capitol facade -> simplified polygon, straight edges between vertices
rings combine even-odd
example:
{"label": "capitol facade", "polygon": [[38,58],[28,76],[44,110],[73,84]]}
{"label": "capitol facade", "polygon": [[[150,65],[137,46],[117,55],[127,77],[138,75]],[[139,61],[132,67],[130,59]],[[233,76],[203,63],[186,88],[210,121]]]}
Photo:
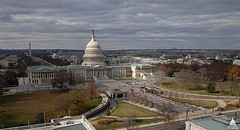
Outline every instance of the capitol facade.
{"label": "capitol facade", "polygon": [[126,67],[124,66],[106,66],[105,62],[104,61],[104,56],[102,52],[102,50],[99,44],[95,39],[95,35],[93,30],[93,32],[91,41],[87,44],[84,55],[83,56],[83,63],[80,65],[57,66],[46,66],[42,65],[36,66],[32,66],[28,67],[27,71],[28,73],[29,82],[34,84],[51,83],[51,79],[55,78],[58,75],[62,72],[66,74],[71,72],[73,76],[77,79],[83,79],[87,80],[91,79],[100,80],[108,79],[125,78],[126,76]]}

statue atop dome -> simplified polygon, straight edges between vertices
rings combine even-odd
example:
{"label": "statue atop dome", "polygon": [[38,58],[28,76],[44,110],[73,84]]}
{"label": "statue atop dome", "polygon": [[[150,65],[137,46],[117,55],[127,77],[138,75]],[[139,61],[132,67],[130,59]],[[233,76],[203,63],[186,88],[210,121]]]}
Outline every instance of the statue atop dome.
{"label": "statue atop dome", "polygon": [[97,41],[95,39],[94,28],[92,31],[92,41]]}

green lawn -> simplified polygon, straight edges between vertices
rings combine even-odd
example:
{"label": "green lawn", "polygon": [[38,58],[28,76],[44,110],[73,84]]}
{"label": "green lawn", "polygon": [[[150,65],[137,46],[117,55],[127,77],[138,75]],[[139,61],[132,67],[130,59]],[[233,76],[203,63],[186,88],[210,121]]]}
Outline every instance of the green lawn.
{"label": "green lawn", "polygon": [[138,117],[145,117],[158,116],[159,114],[155,112],[150,111],[146,109],[133,105],[122,101],[118,101],[117,104],[117,108],[109,115],[113,116],[117,116],[126,117],[130,115],[134,115]]}
{"label": "green lawn", "polygon": [[[204,90],[194,90],[193,91],[194,87],[187,87],[187,91],[184,86],[180,86],[176,84],[168,82],[164,82],[166,83],[158,84],[160,83],[156,84],[157,86],[165,88],[171,90],[180,92],[184,92],[196,94],[208,95],[221,96],[231,96],[230,89],[229,89],[230,87],[225,90],[227,91],[220,93],[219,92],[213,93],[209,93]],[[202,85],[204,87],[206,86],[206,82],[197,82],[194,84]],[[219,89],[216,85],[216,91],[219,91]]]}
{"label": "green lawn", "polygon": [[[106,126],[102,126],[94,125],[97,130],[114,129],[112,128],[123,127],[124,127],[124,121],[121,122],[113,123],[112,123]],[[162,119],[136,119],[135,122],[136,120],[136,125],[147,123],[152,122],[159,121]],[[94,124],[98,123],[96,121],[102,120],[105,119],[113,119],[111,118],[104,117],[100,117],[98,118],[92,121],[94,121]],[[120,120],[122,120],[121,118]]]}
{"label": "green lawn", "polygon": [[[65,115],[64,111],[56,111],[53,103],[56,97],[57,96],[67,92],[65,92],[58,90],[43,90],[41,91],[35,91],[34,93],[26,94],[19,94],[1,97],[0,98],[0,125],[3,124],[5,128],[8,127],[18,126],[22,125],[26,125],[28,120],[30,121],[30,124],[33,124],[35,120],[37,113],[41,112],[46,114],[47,121],[48,121],[53,118],[57,118],[59,114],[60,117],[65,116]],[[94,99],[92,103],[91,102],[92,108],[96,106],[101,102],[101,98],[99,99]]]}
{"label": "green lawn", "polygon": [[195,100],[181,99],[172,99],[180,102],[186,103],[197,106],[202,106],[200,107],[209,108],[207,109],[212,108],[213,108],[217,106],[219,104],[215,101],[201,100]]}

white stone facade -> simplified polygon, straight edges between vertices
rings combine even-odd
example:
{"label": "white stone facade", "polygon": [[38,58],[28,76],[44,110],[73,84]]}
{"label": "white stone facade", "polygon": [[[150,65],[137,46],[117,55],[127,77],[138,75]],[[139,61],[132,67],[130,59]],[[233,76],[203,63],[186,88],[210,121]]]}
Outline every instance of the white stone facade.
{"label": "white stone facade", "polygon": [[94,33],[93,32],[91,41],[87,44],[83,58],[83,62],[81,66],[79,65],[72,65],[56,67],[52,66],[42,66],[44,65],[36,66],[32,66],[28,67],[28,74],[29,82],[32,83],[36,84],[47,83],[51,83],[51,80],[59,74],[67,74],[71,72],[75,78],[76,79],[83,79],[87,80],[92,79],[98,80],[105,79],[125,78],[126,76],[126,67],[124,66],[106,66],[104,60],[104,55],[102,54],[102,50],[99,44],[96,42]]}

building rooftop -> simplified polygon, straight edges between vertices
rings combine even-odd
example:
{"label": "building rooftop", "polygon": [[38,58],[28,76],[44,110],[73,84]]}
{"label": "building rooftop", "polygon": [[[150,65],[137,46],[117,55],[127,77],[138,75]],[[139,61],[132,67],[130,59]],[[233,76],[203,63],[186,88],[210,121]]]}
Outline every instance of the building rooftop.
{"label": "building rooftop", "polygon": [[81,67],[80,65],[69,65],[66,67],[70,68]]}
{"label": "building rooftop", "polygon": [[240,122],[236,120],[232,120],[234,121],[231,120],[233,119],[225,116],[215,116],[217,117],[213,117],[200,120],[193,120],[192,123],[208,130],[227,130],[230,124],[230,122],[232,122],[235,121],[236,125],[236,127],[237,125],[239,129],[240,127]]}
{"label": "building rooftop", "polygon": [[81,123],[82,124],[78,124],[67,126],[62,127],[53,129],[54,130],[87,130],[83,124]]}
{"label": "building rooftop", "polygon": [[125,66],[152,66],[148,64],[143,64],[135,63],[126,63],[122,65]]}
{"label": "building rooftop", "polygon": [[31,69],[35,70],[34,69],[36,70],[47,69],[53,69],[51,70],[56,69],[55,67],[47,65],[39,65],[37,66],[31,66]]}

